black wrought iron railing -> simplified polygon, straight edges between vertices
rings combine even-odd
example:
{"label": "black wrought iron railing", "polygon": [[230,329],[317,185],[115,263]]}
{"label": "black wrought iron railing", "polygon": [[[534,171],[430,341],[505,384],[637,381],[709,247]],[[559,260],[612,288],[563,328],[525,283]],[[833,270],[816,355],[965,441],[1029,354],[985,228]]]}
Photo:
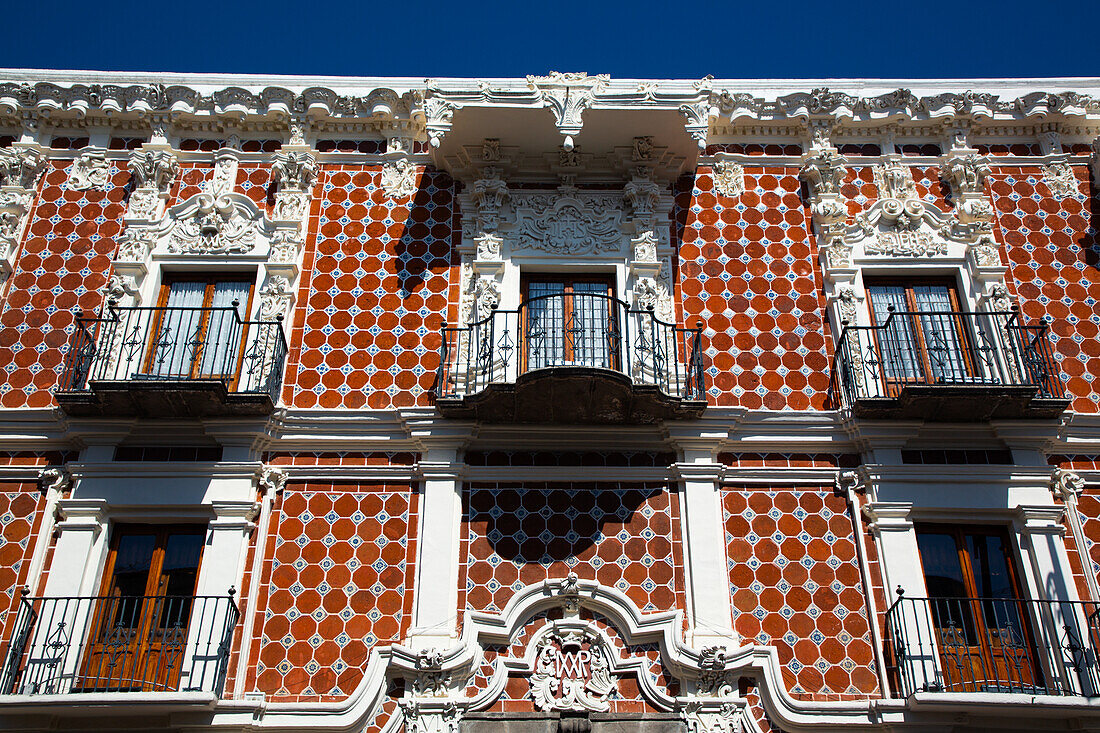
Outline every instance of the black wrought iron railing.
{"label": "black wrought iron railing", "polygon": [[1048,324],[1023,325],[1017,312],[898,312],[891,308],[883,324],[872,326],[845,325],[840,337],[836,358],[840,387],[847,403],[868,398],[896,399],[906,387],[915,385],[969,387],[1032,387],[1038,397],[1060,399],[1064,391],[1047,332]]}
{"label": "black wrought iron railing", "polygon": [[234,630],[239,616],[232,589],[227,596],[167,596],[29,597],[24,589],[0,674],[0,693],[32,695],[105,692],[147,692],[198,691],[222,693]]}
{"label": "black wrought iron railing", "polygon": [[230,392],[267,394],[277,403],[287,348],[280,317],[274,321],[248,321],[240,319],[236,300],[232,308],[120,307],[109,304],[101,317],[86,317],[79,310],[65,359],[59,389],[63,391],[86,391],[93,382],[119,382],[218,381],[224,383]]}
{"label": "black wrought iron railing", "polygon": [[888,610],[885,621],[885,659],[895,695],[905,697],[917,692],[968,693],[978,692],[1084,696],[1100,697],[1100,629],[1097,605],[1091,602],[1028,600],[1000,598],[907,598],[902,595]]}
{"label": "black wrought iron railing", "polygon": [[529,298],[515,310],[495,310],[485,318],[465,326],[444,327],[437,381],[437,397],[445,399],[477,394],[493,383],[510,383],[523,374],[545,368],[573,366],[618,372],[629,377],[635,385],[652,385],[668,396],[685,400],[705,400],[701,326],[692,329],[661,321],[651,309],[639,310],[609,295],[594,293],[562,293]]}

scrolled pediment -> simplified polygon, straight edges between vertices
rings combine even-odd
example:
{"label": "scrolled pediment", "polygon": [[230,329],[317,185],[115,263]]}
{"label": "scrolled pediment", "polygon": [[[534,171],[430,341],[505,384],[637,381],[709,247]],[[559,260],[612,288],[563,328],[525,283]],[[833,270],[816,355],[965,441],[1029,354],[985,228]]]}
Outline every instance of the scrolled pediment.
{"label": "scrolled pediment", "polygon": [[235,193],[217,195],[201,192],[168,210],[165,227],[161,228],[158,249],[169,254],[251,254],[260,243],[268,239],[268,226],[263,212],[246,196]]}

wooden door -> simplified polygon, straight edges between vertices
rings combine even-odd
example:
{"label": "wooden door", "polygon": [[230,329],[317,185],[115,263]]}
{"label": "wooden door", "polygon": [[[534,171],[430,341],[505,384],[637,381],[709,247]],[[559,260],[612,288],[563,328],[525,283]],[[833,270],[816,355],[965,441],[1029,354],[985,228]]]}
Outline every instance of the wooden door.
{"label": "wooden door", "polygon": [[613,298],[613,290],[609,279],[602,277],[581,277],[538,275],[524,278],[524,303],[521,327],[525,341],[523,371],[553,366],[582,366],[618,370],[621,333],[618,321],[619,313]]}
{"label": "wooden door", "polygon": [[945,690],[952,692],[1016,692],[1031,693],[1042,687],[1042,675],[1030,626],[1027,605],[1023,602],[1007,534],[1000,528],[964,528],[952,526],[929,525],[917,529],[918,544],[929,598],[931,622],[940,656]]}
{"label": "wooden door", "polygon": [[187,634],[205,531],[204,527],[181,527],[165,528],[128,526],[115,529],[101,593],[92,603],[89,643],[82,666],[78,688],[84,691],[160,691],[177,689],[186,646]]}
{"label": "wooden door", "polygon": [[888,394],[892,396],[906,384],[955,384],[971,382],[975,371],[968,327],[961,315],[960,301],[953,282],[938,280],[921,280],[899,281],[874,280],[866,284],[874,324],[885,327],[875,331],[876,346],[880,359],[883,378]]}
{"label": "wooden door", "polygon": [[[252,286],[252,279],[226,275],[208,276],[187,275],[168,279],[163,284],[145,366],[145,376],[180,379],[216,379],[232,381],[236,379],[246,335],[239,321],[249,312]],[[232,312],[234,302],[238,303],[235,318]]]}

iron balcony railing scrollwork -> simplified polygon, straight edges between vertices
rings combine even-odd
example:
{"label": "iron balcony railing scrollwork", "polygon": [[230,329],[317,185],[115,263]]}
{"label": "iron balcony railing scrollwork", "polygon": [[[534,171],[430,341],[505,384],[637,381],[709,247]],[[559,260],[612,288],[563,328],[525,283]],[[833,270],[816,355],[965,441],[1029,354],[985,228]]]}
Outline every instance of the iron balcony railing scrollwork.
{"label": "iron balcony railing scrollwork", "polygon": [[1012,693],[1069,696],[1100,697],[1100,610],[1095,602],[950,597],[908,598],[899,590],[899,598],[886,612],[884,645],[887,669],[896,696],[906,697],[918,692],[949,693]]}
{"label": "iron balcony railing scrollwork", "polygon": [[31,597],[24,587],[19,601],[17,616],[0,671],[0,694],[42,695],[105,692],[210,692],[220,695],[224,685],[234,631],[239,615],[232,588],[226,596],[153,596]]}
{"label": "iron balcony railing scrollwork", "polygon": [[1018,310],[1002,312],[923,311],[917,312],[895,311],[892,306],[885,320],[880,325],[864,326],[845,324],[840,336],[836,359],[842,392],[848,406],[862,399],[897,399],[908,386],[972,387],[1033,387],[1037,398],[1062,399],[1064,392],[1045,322],[1033,325],[1022,324]]}
{"label": "iron balcony railing scrollwork", "polygon": [[629,377],[634,385],[654,386],[667,396],[687,401],[705,400],[701,327],[687,328],[660,320],[651,309],[634,309],[623,301],[602,293],[562,293],[533,297],[523,302],[516,310],[493,310],[487,317],[464,326],[444,326],[437,380],[437,398],[454,399],[481,392],[491,384],[512,383],[522,374],[554,367],[579,367],[617,372]]}
{"label": "iron balcony railing scrollwork", "polygon": [[282,372],[287,353],[281,315],[272,321],[244,321],[238,312],[239,300],[230,307],[122,307],[109,303],[101,317],[88,317],[78,310],[74,329],[65,358],[59,390],[76,392],[88,390],[94,382],[141,382],[151,385],[158,382],[203,381],[221,381],[230,393],[268,394],[273,403],[278,402]]}

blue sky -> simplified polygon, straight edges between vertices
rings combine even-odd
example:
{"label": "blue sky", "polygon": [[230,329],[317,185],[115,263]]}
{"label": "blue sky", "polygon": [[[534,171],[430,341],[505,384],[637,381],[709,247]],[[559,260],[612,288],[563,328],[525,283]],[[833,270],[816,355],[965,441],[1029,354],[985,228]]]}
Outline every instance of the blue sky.
{"label": "blue sky", "polygon": [[1001,0],[938,2],[885,0],[879,3],[778,0],[747,2],[592,2],[369,2],[186,0],[177,3],[124,0],[11,0],[4,11],[5,41],[0,46],[0,66],[154,71],[413,76],[519,76],[553,70],[611,74],[617,77],[698,78],[706,74],[734,78],[1090,76],[1100,74],[1100,0]]}

